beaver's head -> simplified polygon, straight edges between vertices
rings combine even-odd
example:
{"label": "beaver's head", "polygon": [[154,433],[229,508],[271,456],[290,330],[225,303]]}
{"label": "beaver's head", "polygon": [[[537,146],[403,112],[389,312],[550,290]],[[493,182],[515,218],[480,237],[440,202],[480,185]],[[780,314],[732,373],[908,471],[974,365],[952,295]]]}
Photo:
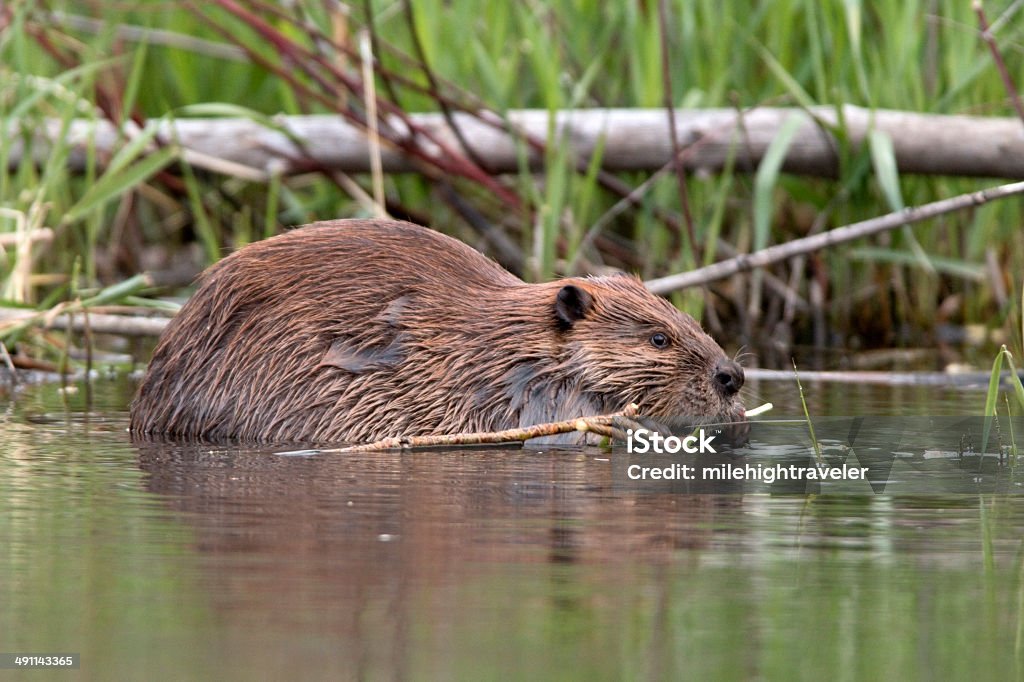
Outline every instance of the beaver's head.
{"label": "beaver's head", "polygon": [[736,397],[744,382],[744,374],[740,365],[726,356],[720,346],[706,334],[692,317],[681,312],[664,299],[651,294],[637,278],[622,275],[608,277],[567,279],[557,283],[552,306],[562,345],[563,367],[568,367],[580,378],[580,390],[600,396],[607,405],[619,410],[629,403],[637,403],[644,415],[668,417],[716,417],[728,422],[742,419],[744,410]]}

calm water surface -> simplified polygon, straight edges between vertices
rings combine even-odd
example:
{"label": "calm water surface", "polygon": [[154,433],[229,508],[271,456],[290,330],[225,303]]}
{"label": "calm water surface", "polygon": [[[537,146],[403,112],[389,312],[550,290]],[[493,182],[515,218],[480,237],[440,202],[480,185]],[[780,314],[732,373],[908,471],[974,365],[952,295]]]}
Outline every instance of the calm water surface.
{"label": "calm water surface", "polygon": [[[67,396],[51,385],[0,395],[0,651],[79,652],[80,671],[0,672],[2,679],[585,679],[1021,679],[1024,668],[1023,559],[1024,495],[658,495],[625,492],[612,484],[609,455],[599,450],[556,452],[517,449],[283,457],[269,450],[132,443],[125,431],[128,382],[98,383],[89,411],[83,390]],[[806,385],[812,414],[969,414],[981,411],[981,391]],[[792,386],[763,383],[751,387],[750,405],[770,398],[783,415],[800,412]]]}

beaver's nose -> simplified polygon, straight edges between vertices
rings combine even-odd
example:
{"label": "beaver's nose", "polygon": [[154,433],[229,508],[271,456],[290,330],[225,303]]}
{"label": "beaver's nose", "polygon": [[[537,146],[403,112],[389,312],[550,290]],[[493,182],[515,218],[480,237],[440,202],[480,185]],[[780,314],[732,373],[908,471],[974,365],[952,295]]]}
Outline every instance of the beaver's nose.
{"label": "beaver's nose", "polygon": [[737,394],[744,384],[744,373],[742,367],[734,361],[727,359],[721,359],[714,368],[713,381],[717,389],[723,393],[727,398]]}

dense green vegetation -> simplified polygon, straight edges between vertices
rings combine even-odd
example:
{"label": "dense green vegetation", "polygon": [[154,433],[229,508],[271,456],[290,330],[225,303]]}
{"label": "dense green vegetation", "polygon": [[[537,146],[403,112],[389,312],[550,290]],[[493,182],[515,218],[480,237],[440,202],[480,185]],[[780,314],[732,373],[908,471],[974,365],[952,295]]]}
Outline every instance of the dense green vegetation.
{"label": "dense green vegetation", "polygon": [[[9,244],[0,258],[2,305],[48,308],[59,301],[87,298],[144,270],[166,270],[183,259],[200,266],[247,242],[314,219],[366,215],[370,209],[337,175],[316,172],[255,182],[194,167],[171,145],[151,148],[156,120],[201,115],[262,115],[337,112],[362,120],[367,109],[358,56],[363,28],[377,59],[375,86],[381,112],[489,108],[662,107],[669,87],[674,107],[738,107],[854,104],[928,112],[1011,116],[1014,111],[968,2],[950,0],[713,2],[702,0],[591,2],[571,0],[483,3],[460,0],[371,1],[348,5],[322,0],[104,3],[14,0],[0,10],[0,234],[47,226],[55,230],[52,244],[37,245],[33,259]],[[826,343],[844,347],[931,343],[937,323],[982,324],[1018,344],[1021,274],[1024,270],[1021,200],[1010,199],[799,260],[772,269],[812,306],[793,315],[780,295],[766,291],[758,315],[748,312],[749,275],[677,296],[676,302],[751,349],[811,341],[815,319]],[[685,270],[722,255],[716,245],[725,241],[742,251],[802,236],[815,226],[832,227],[993,184],[993,179],[898,177],[887,171],[884,151],[842,147],[842,168],[836,180],[739,171],[687,178],[685,203],[680,201],[680,181],[671,171],[652,183],[637,206],[607,221],[585,260],[629,269],[648,278]],[[590,227],[622,198],[612,181],[636,188],[651,174],[629,173],[601,177],[594,163],[578,167],[565,148],[546,147],[544,172],[492,179],[437,172],[385,177],[388,210],[480,244],[466,218],[475,215],[502,228],[523,251],[527,278],[551,277],[575,259]],[[37,151],[41,164],[8,164],[12,154],[45,121],[65,127],[74,117],[136,122],[141,128],[112,159],[101,159],[84,143],[85,172],[68,171],[69,142]],[[1022,15],[1004,1],[984,4],[1012,76],[1021,75]],[[23,326],[0,326],[0,340],[31,355],[55,348],[55,340]],[[144,306],[148,299],[122,287],[123,303]],[[693,214],[693,236],[679,226],[687,210]],[[353,178],[371,196],[371,177]]]}

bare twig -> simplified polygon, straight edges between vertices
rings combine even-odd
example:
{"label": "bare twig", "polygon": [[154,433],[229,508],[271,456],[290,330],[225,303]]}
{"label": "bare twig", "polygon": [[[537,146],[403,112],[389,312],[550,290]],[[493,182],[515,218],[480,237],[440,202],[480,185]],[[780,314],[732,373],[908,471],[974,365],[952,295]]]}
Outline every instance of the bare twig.
{"label": "bare twig", "polygon": [[[152,276],[144,272],[115,285],[110,286],[94,295],[84,299],[60,303],[47,310],[41,311],[31,311],[26,314],[21,311],[3,315],[10,318],[0,323],[0,334],[7,334],[38,325],[46,327],[53,325],[56,319],[68,316],[89,307],[100,306],[134,294],[153,285]],[[0,309],[0,313],[6,313]]]}
{"label": "bare twig", "polygon": [[1024,193],[1024,182],[1015,182],[977,191],[906,209],[831,230],[827,232],[773,246],[752,254],[745,254],[689,272],[649,280],[646,284],[653,293],[662,294],[704,284],[725,278],[737,273],[764,267],[803,254],[826,248],[973,206],[979,206],[995,200]]}
{"label": "bare twig", "polygon": [[615,420],[624,417],[629,418],[638,415],[638,405],[631,404],[622,412],[535,425],[530,427],[510,429],[494,432],[487,432],[387,438],[373,443],[354,445],[341,448],[318,450],[319,453],[347,453],[416,448],[451,445],[495,444],[522,441],[540,437],[573,432],[591,432],[610,437]]}
{"label": "bare twig", "polygon": [[[381,59],[382,51],[380,37],[375,25],[376,21],[372,0],[363,0],[363,9],[365,17],[365,23],[370,35],[372,52],[377,56],[378,74],[381,78],[384,88],[389,100],[401,108],[405,108],[399,98],[390,71],[384,68]],[[337,49],[340,43],[336,37],[332,37],[332,42]],[[339,53],[344,53],[344,49],[339,49]]]}
{"label": "bare twig", "polygon": [[[16,227],[14,235],[7,235],[10,244],[16,247],[15,265],[9,279],[9,290],[4,293],[14,300],[23,303],[31,302],[32,294],[31,276],[32,272],[32,246],[35,241],[49,241],[53,239],[53,231],[41,226],[46,217],[47,207],[38,195],[28,210],[24,211],[0,207],[0,217],[13,219]],[[7,240],[1,240],[0,248],[7,245]]]}
{"label": "bare twig", "polygon": [[[24,235],[24,239],[31,241],[51,241],[55,235],[51,228],[37,228],[28,230]],[[0,233],[0,247],[8,247],[16,245],[21,241],[22,235],[15,233]]]}
{"label": "bare twig", "polygon": [[373,67],[373,56],[368,32],[364,30],[359,33],[360,54],[362,63],[364,94],[364,100],[367,111],[367,134],[368,138],[373,194],[375,206],[375,218],[389,218],[385,206],[383,168],[381,157],[381,142],[379,132],[377,109],[377,100]]}
{"label": "bare twig", "polygon": [[[960,373],[938,372],[901,372],[868,370],[848,371],[816,371],[800,370],[800,376],[803,380],[826,383],[897,386],[982,387],[987,385],[991,378],[991,372],[966,372]],[[777,370],[758,368],[744,368],[746,380],[791,382],[793,378],[793,372],[789,370]],[[1005,370],[1001,376],[1001,384],[1005,385],[1012,374]],[[747,416],[753,416],[752,411],[748,409]]]}
{"label": "bare twig", "polygon": [[[93,333],[122,335],[127,336],[159,336],[170,322],[170,318],[119,315],[90,313],[88,319],[89,327]],[[0,309],[0,333],[4,333],[17,326],[27,323],[40,325],[44,327],[70,324],[70,328],[75,331],[85,331],[84,319],[75,315],[69,324],[69,315],[60,313],[51,318],[46,318],[43,314],[33,311]]]}

